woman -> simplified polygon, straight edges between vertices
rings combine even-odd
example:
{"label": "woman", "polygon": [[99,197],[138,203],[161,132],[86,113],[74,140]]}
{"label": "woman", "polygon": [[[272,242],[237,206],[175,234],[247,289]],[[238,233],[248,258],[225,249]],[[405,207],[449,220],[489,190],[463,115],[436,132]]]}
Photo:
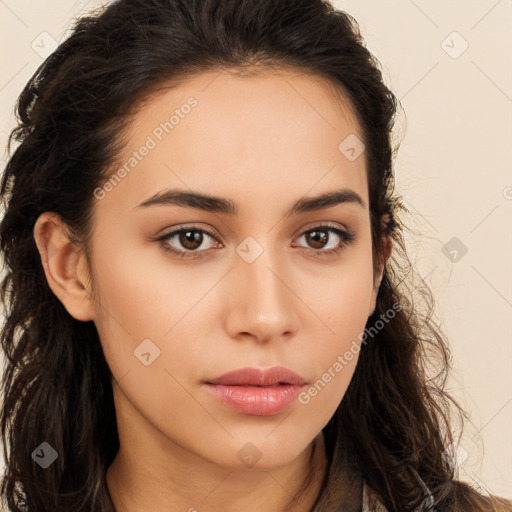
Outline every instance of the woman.
{"label": "woman", "polygon": [[[324,1],[168,0],[119,0],[93,17],[80,19],[71,35],[40,68],[19,97],[19,124],[11,139],[20,143],[6,166],[1,192],[7,207],[0,228],[0,241],[8,271],[1,290],[7,310],[2,342],[7,362],[1,423],[7,467],[1,490],[10,511],[231,511],[510,510],[507,500],[482,495],[456,479],[453,460],[446,455],[451,444],[449,398],[442,387],[450,355],[444,341],[406,292],[407,261],[398,214],[403,205],[393,193],[391,134],[398,101],[384,84],[376,60],[365,47],[354,19]],[[426,349],[439,357],[436,379],[427,372]]]}

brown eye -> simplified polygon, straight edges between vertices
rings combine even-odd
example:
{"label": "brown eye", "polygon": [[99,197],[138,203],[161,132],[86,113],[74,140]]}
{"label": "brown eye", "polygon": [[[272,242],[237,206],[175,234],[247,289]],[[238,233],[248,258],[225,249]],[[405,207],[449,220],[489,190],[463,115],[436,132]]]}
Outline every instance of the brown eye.
{"label": "brown eye", "polygon": [[190,227],[175,230],[157,239],[160,243],[163,249],[182,258],[201,258],[206,257],[210,253],[209,249],[219,244],[215,236],[211,233],[201,228]]}
{"label": "brown eye", "polygon": [[199,231],[193,230],[188,230],[186,231],[182,231],[179,235],[179,241],[182,246],[186,249],[190,250],[194,250],[201,246],[204,238],[203,233]]}
{"label": "brown eye", "polygon": [[326,232],[327,231],[316,230],[310,231],[305,234],[308,243],[312,248],[317,249],[322,249],[327,243],[329,238]]}
{"label": "brown eye", "polygon": [[[307,251],[312,256],[333,256],[338,254],[344,248],[350,245],[355,239],[355,233],[332,226],[328,225],[321,225],[306,231],[297,240],[304,239],[304,243],[298,244],[302,247],[305,242]],[[296,246],[295,242],[293,245]]]}

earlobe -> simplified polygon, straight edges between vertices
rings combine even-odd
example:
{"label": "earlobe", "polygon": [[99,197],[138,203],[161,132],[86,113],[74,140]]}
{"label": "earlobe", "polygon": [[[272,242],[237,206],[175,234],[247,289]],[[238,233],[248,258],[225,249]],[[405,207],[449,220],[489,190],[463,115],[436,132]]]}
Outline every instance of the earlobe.
{"label": "earlobe", "polygon": [[66,227],[59,215],[53,212],[43,212],[36,221],[33,232],[36,245],[40,254],[43,268],[50,288],[71,315],[77,320],[88,321],[94,318],[93,300],[87,285],[87,276],[84,263],[85,254],[76,245],[72,244],[67,234]]}

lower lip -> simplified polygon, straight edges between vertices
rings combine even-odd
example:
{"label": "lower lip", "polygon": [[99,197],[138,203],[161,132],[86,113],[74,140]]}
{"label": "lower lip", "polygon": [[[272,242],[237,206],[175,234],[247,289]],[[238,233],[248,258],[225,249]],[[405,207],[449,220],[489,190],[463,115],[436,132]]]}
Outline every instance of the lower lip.
{"label": "lower lip", "polygon": [[244,414],[265,416],[277,414],[287,408],[297,397],[304,386],[296,385],[281,385],[260,387],[235,385],[220,385],[207,383],[206,386],[214,395],[218,399],[226,405]]}

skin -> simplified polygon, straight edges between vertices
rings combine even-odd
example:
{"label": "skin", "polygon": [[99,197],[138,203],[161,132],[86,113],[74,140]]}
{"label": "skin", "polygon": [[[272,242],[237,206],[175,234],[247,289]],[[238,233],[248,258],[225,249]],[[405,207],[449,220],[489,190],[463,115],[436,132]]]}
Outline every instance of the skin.
{"label": "skin", "polygon": [[[315,76],[288,71],[241,77],[219,70],[201,73],[175,88],[154,93],[135,114],[119,164],[120,168],[144,143],[156,127],[192,96],[199,102],[121,181],[100,199],[95,199],[90,269],[83,251],[69,244],[64,225],[53,211],[40,215],[33,234],[42,256],[52,247],[51,259],[42,258],[49,286],[73,317],[81,321],[94,320],[114,379],[113,384],[121,450],[107,473],[108,487],[118,512],[167,511],[282,511],[310,468],[309,457],[316,442],[314,482],[294,510],[309,510],[316,497],[326,467],[322,431],[343,398],[357,363],[357,353],[307,405],[296,401],[275,416],[251,416],[234,411],[215,399],[202,382],[243,366],[287,366],[313,384],[357,340],[374,308],[383,269],[373,275],[368,189],[364,154],[351,162],[337,147],[351,133],[363,139],[351,106],[337,102],[327,81]],[[228,198],[237,204],[240,212],[233,216],[174,205],[135,207],[163,189],[174,187]],[[218,240],[206,237],[196,247],[208,256],[201,259],[182,259],[165,251],[154,239],[183,225],[212,231]],[[285,212],[302,196],[311,197],[342,188],[352,189],[364,200],[365,208],[353,201],[287,217]],[[342,238],[328,230],[323,232],[325,249],[304,232],[325,223],[354,232],[356,239],[337,254],[313,256],[338,245]],[[160,349],[160,355],[147,367],[133,353],[147,337]],[[235,249],[250,235],[264,251],[250,264]],[[236,453],[251,442],[262,457],[250,468]],[[182,252],[187,250],[176,234],[166,242]]]}

